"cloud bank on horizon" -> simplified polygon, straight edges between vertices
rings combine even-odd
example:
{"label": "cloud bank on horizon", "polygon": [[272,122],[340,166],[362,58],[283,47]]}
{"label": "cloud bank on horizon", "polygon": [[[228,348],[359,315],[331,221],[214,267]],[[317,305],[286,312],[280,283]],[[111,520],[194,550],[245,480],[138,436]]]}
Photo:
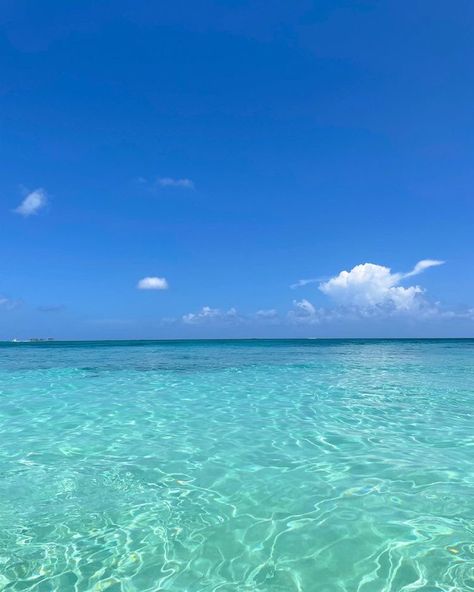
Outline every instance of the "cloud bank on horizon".
{"label": "cloud bank on horizon", "polygon": [[210,321],[217,321],[226,323],[241,320],[235,307],[223,311],[217,308],[212,308],[208,306],[203,306],[197,313],[190,313],[183,315],[181,319],[183,323],[190,325],[195,324],[199,324]]}
{"label": "cloud bank on horizon", "polygon": [[438,303],[429,301],[425,296],[425,290],[417,284],[406,286],[400,285],[407,279],[420,274],[429,268],[444,265],[444,261],[433,259],[420,260],[410,272],[394,272],[387,266],[371,263],[358,264],[348,271],[344,270],[324,281],[312,279],[299,281],[289,287],[293,289],[319,282],[318,290],[332,301],[329,307],[318,307],[307,299],[293,300],[293,307],[282,316],[274,309],[267,311],[258,310],[256,314],[242,315],[234,308],[224,311],[206,306],[196,313],[189,313],[182,316],[182,323],[191,324],[226,322],[247,323],[252,321],[263,322],[278,320],[282,323],[299,324],[313,324],[347,319],[388,318],[397,315],[415,318],[427,318],[431,317],[450,318],[462,316],[466,318],[473,318],[471,309],[461,312],[454,312],[442,309]]}
{"label": "cloud bank on horizon", "polygon": [[[293,299],[291,309],[281,312],[274,308],[260,309],[252,313],[241,313],[236,307],[224,308],[213,307],[206,305],[194,312],[188,312],[176,318],[164,317],[161,324],[191,326],[210,325],[230,328],[234,326],[268,326],[272,325],[289,326],[307,326],[351,320],[388,319],[396,317],[415,320],[460,318],[474,320],[474,308],[454,311],[428,299],[424,288],[417,284],[403,285],[407,280],[424,272],[429,269],[443,265],[445,261],[434,259],[422,259],[409,272],[393,272],[390,267],[372,263],[364,263],[356,265],[349,270],[343,270],[326,280],[302,280],[290,286],[292,288],[309,286],[319,281],[317,290],[328,299],[329,304],[325,306],[316,305],[307,298]],[[168,281],[165,277],[147,276],[139,280],[136,285],[137,290],[151,290],[160,291],[169,289]],[[20,302],[0,296],[0,308],[11,310],[18,307]]]}

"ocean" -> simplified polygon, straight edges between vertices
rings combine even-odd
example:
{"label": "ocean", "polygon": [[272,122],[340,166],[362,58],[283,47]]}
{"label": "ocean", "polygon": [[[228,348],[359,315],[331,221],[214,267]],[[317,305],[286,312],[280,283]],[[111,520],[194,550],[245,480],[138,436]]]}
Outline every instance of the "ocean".
{"label": "ocean", "polygon": [[287,340],[136,342],[68,342],[0,345],[0,591],[246,592],[466,592],[474,588],[474,340]]}

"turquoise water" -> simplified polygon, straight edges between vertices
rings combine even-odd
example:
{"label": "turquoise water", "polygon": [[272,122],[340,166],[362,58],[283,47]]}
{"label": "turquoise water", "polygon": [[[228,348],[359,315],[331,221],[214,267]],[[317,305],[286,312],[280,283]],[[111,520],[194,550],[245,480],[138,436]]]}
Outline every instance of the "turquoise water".
{"label": "turquoise water", "polygon": [[474,591],[474,340],[347,341],[152,342],[59,344],[7,344],[0,347],[0,591],[110,591],[329,592]]}

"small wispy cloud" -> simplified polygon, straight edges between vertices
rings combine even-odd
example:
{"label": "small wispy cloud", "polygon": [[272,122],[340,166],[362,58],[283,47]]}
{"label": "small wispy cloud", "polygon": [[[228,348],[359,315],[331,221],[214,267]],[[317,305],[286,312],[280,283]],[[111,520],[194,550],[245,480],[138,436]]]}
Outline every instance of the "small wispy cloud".
{"label": "small wispy cloud", "polygon": [[153,276],[150,276],[140,279],[137,284],[137,288],[141,290],[166,290],[169,286],[166,278]]}
{"label": "small wispy cloud", "polygon": [[300,287],[303,287],[310,284],[319,283],[321,280],[321,278],[309,278],[307,279],[301,279],[294,283],[290,285],[291,290],[292,289],[296,289]]}
{"label": "small wispy cloud", "polygon": [[227,310],[223,310],[216,308],[212,308],[208,306],[204,306],[197,313],[189,313],[182,316],[183,323],[188,324],[199,324],[212,322],[229,323],[229,322],[234,323],[240,319],[236,309],[233,307]]}
{"label": "small wispy cloud", "polygon": [[0,309],[9,310],[13,310],[19,307],[22,301],[18,300],[13,300],[4,296],[0,295]]}
{"label": "small wispy cloud", "polygon": [[46,206],[48,200],[46,191],[42,187],[28,193],[19,206],[12,211],[26,217],[33,215],[38,213],[38,211]]}
{"label": "small wispy cloud", "polygon": [[49,313],[56,313],[61,312],[65,309],[64,305],[42,305],[37,307],[38,312]]}
{"label": "small wispy cloud", "polygon": [[195,188],[195,184],[191,179],[187,178],[160,177],[152,179],[141,177],[137,177],[136,182],[145,189],[152,192],[158,191],[164,188],[172,188],[194,190]]}
{"label": "small wispy cloud", "polygon": [[163,187],[173,187],[191,189],[195,188],[194,182],[187,178],[181,178],[177,179],[169,177],[163,177],[156,180],[157,185]]}
{"label": "small wispy cloud", "polygon": [[258,319],[267,320],[274,319],[278,317],[278,311],[275,309],[260,309],[255,313],[255,317]]}
{"label": "small wispy cloud", "polygon": [[431,267],[443,265],[446,261],[439,260],[425,259],[427,260],[422,260],[418,262],[410,272],[399,274],[401,279],[411,277],[419,274]]}
{"label": "small wispy cloud", "polygon": [[314,305],[306,299],[299,300],[301,301],[293,300],[293,305],[294,309],[288,312],[288,320],[292,323],[301,324],[314,324],[320,322],[320,315],[318,311]]}
{"label": "small wispy cloud", "polygon": [[245,313],[238,311],[234,306],[227,309],[214,308],[209,306],[204,306],[196,312],[187,313],[183,315],[178,319],[166,319],[171,322],[180,322],[186,325],[199,325],[227,327],[247,325],[248,326],[255,324],[265,326],[271,324],[273,325],[281,322],[279,314],[276,309],[262,309],[249,313]]}

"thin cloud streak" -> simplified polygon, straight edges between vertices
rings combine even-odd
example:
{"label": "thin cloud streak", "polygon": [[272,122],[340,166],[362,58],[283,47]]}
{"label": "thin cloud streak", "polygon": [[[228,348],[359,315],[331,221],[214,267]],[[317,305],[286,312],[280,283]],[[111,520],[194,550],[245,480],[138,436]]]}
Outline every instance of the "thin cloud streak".
{"label": "thin cloud streak", "polygon": [[300,287],[304,287],[304,286],[317,283],[323,280],[321,279],[323,278],[309,278],[307,279],[301,279],[294,283],[290,285],[290,289],[296,289]]}
{"label": "thin cloud streak", "polygon": [[443,265],[446,261],[439,260],[425,259],[427,260],[422,260],[417,263],[411,271],[400,275],[402,279],[414,276],[419,274],[431,267]]}
{"label": "thin cloud streak", "polygon": [[173,187],[191,189],[195,188],[194,182],[187,178],[176,179],[169,177],[165,177],[161,178],[158,178],[156,182],[158,186],[165,187]]}

